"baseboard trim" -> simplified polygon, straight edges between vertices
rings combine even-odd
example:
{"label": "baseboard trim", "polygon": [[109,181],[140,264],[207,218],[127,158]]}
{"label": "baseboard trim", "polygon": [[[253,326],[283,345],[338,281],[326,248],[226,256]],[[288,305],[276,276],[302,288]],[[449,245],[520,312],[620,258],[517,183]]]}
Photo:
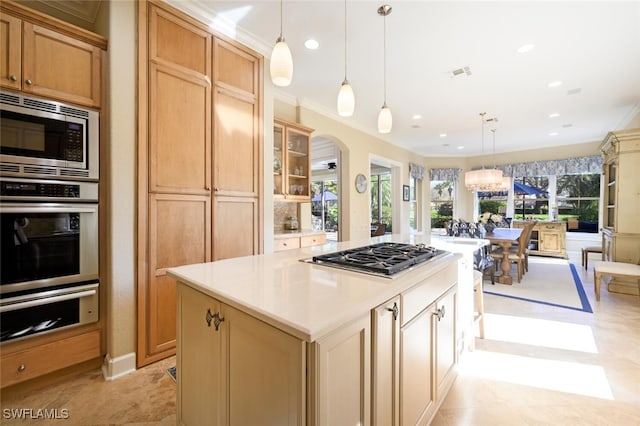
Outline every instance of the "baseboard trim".
{"label": "baseboard trim", "polygon": [[102,366],[102,372],[103,376],[106,381],[111,381],[136,371],[136,354],[133,352],[112,359],[109,354],[106,355]]}

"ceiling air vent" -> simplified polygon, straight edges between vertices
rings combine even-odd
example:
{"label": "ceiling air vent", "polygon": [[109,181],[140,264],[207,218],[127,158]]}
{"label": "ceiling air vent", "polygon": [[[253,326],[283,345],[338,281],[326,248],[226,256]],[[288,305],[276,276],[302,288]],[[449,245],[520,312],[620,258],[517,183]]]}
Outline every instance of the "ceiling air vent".
{"label": "ceiling air vent", "polygon": [[450,74],[451,77],[456,77],[464,75],[470,76],[472,74],[469,66],[464,66],[466,67],[459,68],[451,71]]}

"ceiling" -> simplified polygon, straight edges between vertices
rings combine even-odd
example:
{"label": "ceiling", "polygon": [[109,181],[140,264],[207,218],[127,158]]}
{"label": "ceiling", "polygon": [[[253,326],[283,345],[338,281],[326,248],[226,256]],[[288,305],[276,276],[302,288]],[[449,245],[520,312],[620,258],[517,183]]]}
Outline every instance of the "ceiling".
{"label": "ceiling", "polygon": [[[421,155],[430,156],[473,156],[494,151],[491,129],[495,129],[495,153],[598,141],[602,140],[608,131],[625,128],[640,111],[640,1],[468,1],[391,1],[351,0],[347,1],[347,77],[355,91],[356,109],[353,117],[343,118],[336,114],[337,93],[344,76],[345,40],[344,1],[283,1],[283,34],[292,51],[294,66],[293,84],[285,88],[275,88],[276,96],[328,115],[348,125]],[[280,31],[280,2],[274,1],[165,0],[201,20],[212,24],[213,30],[232,36],[268,57]],[[394,119],[391,133],[383,135],[377,133],[377,116],[384,99],[384,18],[377,14],[378,6],[390,4],[394,10],[386,19],[386,98]],[[70,9],[74,15],[95,16],[96,1],[50,1],[45,4]],[[307,50],[303,44],[310,37],[321,44],[317,50]],[[497,119],[486,123],[483,142],[480,112]],[[535,47],[527,53],[517,53],[516,48],[529,43]],[[561,81],[562,85],[550,88],[548,82]],[[453,70],[469,69],[454,77]]]}

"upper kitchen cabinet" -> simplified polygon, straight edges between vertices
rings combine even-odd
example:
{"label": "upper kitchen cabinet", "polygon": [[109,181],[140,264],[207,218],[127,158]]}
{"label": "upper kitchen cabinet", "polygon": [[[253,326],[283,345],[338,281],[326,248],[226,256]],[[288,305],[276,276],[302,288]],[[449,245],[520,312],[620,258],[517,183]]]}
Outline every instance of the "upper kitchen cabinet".
{"label": "upper kitchen cabinet", "polygon": [[3,1],[0,22],[0,46],[2,50],[0,61],[0,86],[49,98],[97,108],[101,107],[101,67],[102,49],[106,49],[107,43],[105,39],[97,35],[42,14],[36,13],[10,1]]}
{"label": "upper kitchen cabinet", "polygon": [[295,123],[291,123],[277,119],[274,122],[274,162],[273,166],[274,184],[274,198],[287,201],[310,202],[311,166],[311,134],[313,130]]}

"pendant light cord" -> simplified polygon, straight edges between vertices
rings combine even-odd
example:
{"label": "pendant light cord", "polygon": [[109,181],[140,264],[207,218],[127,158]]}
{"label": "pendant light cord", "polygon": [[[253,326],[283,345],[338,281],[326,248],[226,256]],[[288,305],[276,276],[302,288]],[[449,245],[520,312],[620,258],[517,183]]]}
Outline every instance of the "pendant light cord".
{"label": "pendant light cord", "polygon": [[347,82],[347,1],[345,0],[344,5],[344,18],[345,16],[344,22],[345,32],[344,30],[345,35],[344,38],[345,42],[344,55],[345,56],[344,61],[344,71],[345,69],[344,76],[344,81]]}
{"label": "pendant light cord", "polygon": [[[484,117],[486,113],[487,112],[482,112],[480,113],[481,119],[481,143],[482,155],[484,155],[484,124],[485,122]],[[482,167],[484,170],[484,159],[482,163]]]}
{"label": "pendant light cord", "polygon": [[383,19],[383,73],[383,77],[384,99],[384,105],[386,108],[386,94],[387,90],[386,77],[386,19],[387,13],[385,13]]}
{"label": "pendant light cord", "polygon": [[283,37],[283,0],[281,0],[280,9],[280,30],[280,39],[284,38]]}

